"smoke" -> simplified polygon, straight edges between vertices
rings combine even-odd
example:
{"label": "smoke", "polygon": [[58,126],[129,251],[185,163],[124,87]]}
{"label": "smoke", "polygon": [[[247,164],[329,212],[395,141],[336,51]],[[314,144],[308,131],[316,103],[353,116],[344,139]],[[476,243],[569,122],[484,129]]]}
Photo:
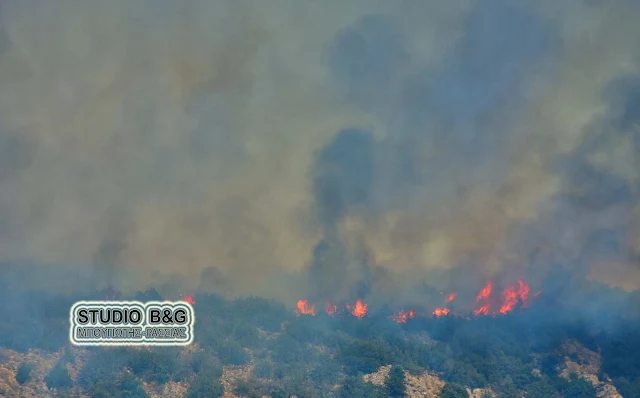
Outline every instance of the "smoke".
{"label": "smoke", "polygon": [[326,298],[337,299],[346,299],[355,294],[360,298],[367,293],[370,279],[370,266],[366,253],[366,248],[356,232],[347,230],[342,226],[348,217],[352,217],[359,212],[366,212],[372,208],[373,184],[375,180],[373,142],[371,133],[355,130],[345,130],[338,133],[334,140],[319,153],[314,168],[313,190],[317,209],[317,222],[322,226],[323,240],[315,247],[313,255],[314,261],[310,270],[311,283],[319,289],[318,293]]}
{"label": "smoke", "polygon": [[[258,2],[150,1],[60,2],[36,1],[0,2],[0,261],[69,266],[123,290],[143,290],[151,286],[197,288],[233,295],[255,294],[289,300],[311,295],[345,300],[375,294],[416,299],[429,285],[437,289],[459,286],[473,290],[488,279],[525,277],[541,285],[556,263],[573,273],[630,290],[640,287],[639,64],[637,6],[632,2],[600,3],[440,2],[327,2],[307,4],[282,0],[266,6]],[[46,286],[68,289],[68,278],[51,279]]]}

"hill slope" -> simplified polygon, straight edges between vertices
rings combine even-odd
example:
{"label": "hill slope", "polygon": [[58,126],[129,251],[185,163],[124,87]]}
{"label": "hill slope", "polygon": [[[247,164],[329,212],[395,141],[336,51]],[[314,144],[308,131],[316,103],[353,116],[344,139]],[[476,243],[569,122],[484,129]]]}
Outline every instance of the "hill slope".
{"label": "hill slope", "polygon": [[[538,397],[631,397],[640,395],[640,327],[636,321],[619,319],[607,329],[597,328],[562,312],[556,315],[543,306],[520,310],[504,316],[467,318],[454,316],[414,319],[398,324],[382,310],[370,312],[361,319],[353,316],[296,316],[295,312],[276,302],[256,297],[231,300],[208,294],[197,294],[195,344],[185,348],[71,348],[67,342],[68,310],[75,298],[32,293],[21,307],[41,308],[37,313],[21,311],[11,313],[15,320],[32,327],[19,330],[1,325],[0,392],[7,396],[112,396],[109,391],[119,391],[121,397],[195,397],[199,396],[276,397],[353,397],[388,396],[394,388],[411,396]],[[387,377],[393,366],[398,367],[394,381]]]}

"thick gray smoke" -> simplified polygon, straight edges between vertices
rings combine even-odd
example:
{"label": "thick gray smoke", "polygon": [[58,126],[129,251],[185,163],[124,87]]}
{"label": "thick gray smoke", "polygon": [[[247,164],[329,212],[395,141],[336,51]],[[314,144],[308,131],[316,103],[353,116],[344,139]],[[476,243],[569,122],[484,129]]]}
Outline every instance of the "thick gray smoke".
{"label": "thick gray smoke", "polygon": [[217,291],[229,295],[259,294],[290,301],[309,296],[346,300],[375,294],[416,297],[407,283],[444,290],[456,286],[473,290],[487,279],[527,278],[541,284],[558,263],[573,274],[631,290],[640,287],[640,83],[638,2],[403,1],[399,3],[354,0],[311,3],[273,0],[268,7],[257,1],[32,1],[0,1],[0,262],[72,267],[79,277],[39,278],[47,287],[62,290],[112,284],[124,290],[142,290],[150,286]]}

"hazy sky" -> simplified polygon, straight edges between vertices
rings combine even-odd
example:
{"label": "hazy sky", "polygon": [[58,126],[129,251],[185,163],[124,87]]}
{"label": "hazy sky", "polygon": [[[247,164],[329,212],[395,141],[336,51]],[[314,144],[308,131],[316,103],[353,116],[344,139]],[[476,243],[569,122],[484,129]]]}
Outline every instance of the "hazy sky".
{"label": "hazy sky", "polygon": [[315,269],[319,285],[353,289],[372,264],[425,277],[432,271],[460,267],[488,277],[509,274],[541,275],[554,262],[628,290],[640,287],[640,23],[640,2],[628,1],[326,1],[17,0],[0,0],[0,260],[94,268],[127,289],[163,282],[166,274],[178,274],[194,287],[207,267],[219,269],[234,292],[287,296],[287,288],[275,283],[282,271]]}

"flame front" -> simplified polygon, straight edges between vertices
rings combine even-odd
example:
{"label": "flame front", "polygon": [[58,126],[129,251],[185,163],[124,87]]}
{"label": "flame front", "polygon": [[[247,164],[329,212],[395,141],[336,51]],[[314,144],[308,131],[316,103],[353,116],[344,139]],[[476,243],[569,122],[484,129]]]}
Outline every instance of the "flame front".
{"label": "flame front", "polygon": [[410,310],[406,312],[404,311],[400,311],[389,318],[399,323],[406,323],[408,318],[409,319],[414,318],[415,314],[413,310]]}
{"label": "flame front", "polygon": [[[538,291],[538,292],[534,294],[530,297],[526,297],[526,298],[527,299],[523,300],[523,305],[520,307],[523,308],[527,308],[531,305],[532,301],[536,299],[541,293],[541,291]],[[528,289],[527,292],[528,294]]]}
{"label": "flame front", "polygon": [[519,289],[518,290],[518,295],[519,295],[522,302],[526,302],[528,300],[528,296],[530,289],[528,285],[524,282],[522,280],[518,280]]}
{"label": "flame front", "polygon": [[478,316],[481,315],[487,315],[489,314],[490,306],[491,305],[488,304],[484,305],[474,311],[474,315]]}
{"label": "flame front", "polygon": [[195,299],[194,298],[194,294],[195,293],[191,292],[185,297],[181,294],[180,295],[181,300],[186,302],[192,305],[195,305],[196,303]]}
{"label": "flame front", "polygon": [[476,300],[477,303],[484,303],[480,307],[474,310],[474,315],[478,316],[479,315],[488,315],[492,304],[488,301],[491,299],[491,294],[493,290],[493,284],[490,282],[488,282],[477,295]]}
{"label": "flame front", "polygon": [[488,299],[491,295],[493,286],[491,282],[488,282],[483,288],[478,295],[476,299],[477,302]]}
{"label": "flame front", "polygon": [[332,305],[330,301],[326,300],[325,303],[325,311],[328,315],[333,316],[337,310],[337,306],[336,305]]}
{"label": "flame front", "polygon": [[500,313],[505,314],[511,311],[515,308],[520,300],[524,304],[527,300],[529,291],[529,287],[526,283],[521,280],[517,280],[518,286],[510,286],[505,289],[503,293],[503,304],[500,309]]}
{"label": "flame front", "polygon": [[450,310],[447,308],[437,308],[431,313],[437,317],[440,317],[449,314]]}
{"label": "flame front", "polygon": [[355,307],[352,308],[351,306],[347,305],[347,309],[351,310],[351,313],[358,318],[361,319],[366,315],[367,311],[367,305],[362,302],[359,298],[356,302]]}
{"label": "flame front", "polygon": [[500,313],[505,314],[508,312],[513,310],[518,302],[518,298],[517,293],[513,287],[507,287],[503,293],[503,298],[504,302],[500,309]]}
{"label": "flame front", "polygon": [[[517,308],[527,308],[531,303],[541,292],[536,293],[530,296],[530,286],[522,280],[517,280],[516,284],[508,286],[502,291],[494,289],[494,284],[490,281],[480,290],[476,297],[476,306],[471,313],[476,316],[482,316],[502,314],[506,314]],[[388,318],[400,324],[406,323],[410,319],[427,316],[426,314],[416,314],[413,309],[397,311]],[[368,305],[363,303],[362,299],[357,299],[354,307],[348,304],[344,305],[354,317],[361,319],[368,313]],[[315,316],[315,305],[310,304],[308,300],[298,300],[297,305],[297,315],[310,315]],[[441,307],[436,308],[431,312],[431,316],[440,317],[448,315],[465,317],[469,319],[467,314],[454,313],[447,303]],[[329,300],[325,300],[324,310],[330,317],[337,313],[338,305],[332,304]],[[457,297],[457,292],[447,293],[444,298],[446,303],[454,301]],[[189,295],[185,300],[195,302]],[[444,292],[439,292],[444,296]]]}
{"label": "flame front", "polygon": [[299,300],[297,303],[297,310],[298,316],[303,315],[310,315],[314,316],[315,314],[315,305],[308,306],[308,300]]}

